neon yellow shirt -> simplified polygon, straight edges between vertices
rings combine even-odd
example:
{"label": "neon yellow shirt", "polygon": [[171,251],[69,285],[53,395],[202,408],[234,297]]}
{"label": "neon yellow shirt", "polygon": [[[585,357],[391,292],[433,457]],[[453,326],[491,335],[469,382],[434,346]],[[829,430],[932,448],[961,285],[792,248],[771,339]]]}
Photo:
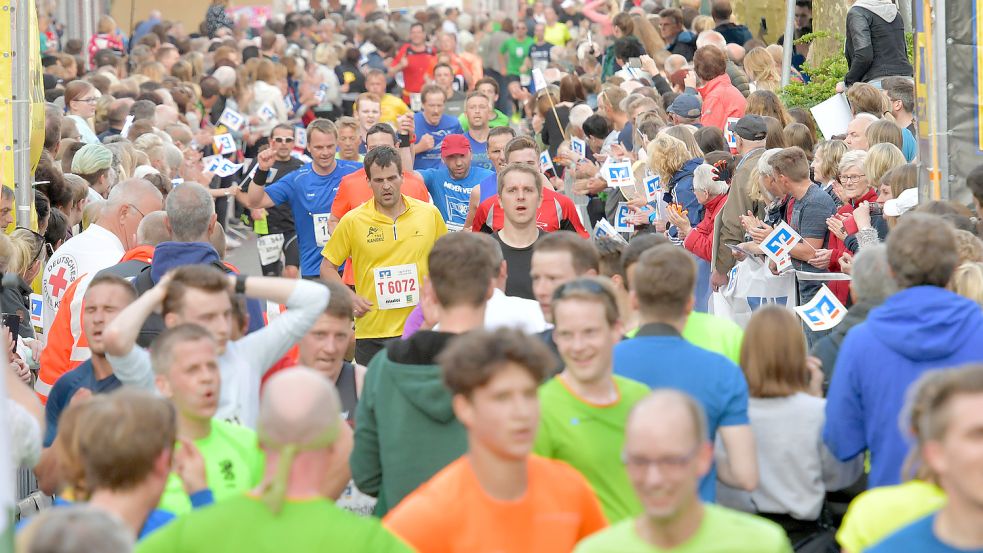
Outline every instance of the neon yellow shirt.
{"label": "neon yellow shirt", "polygon": [[619,376],[613,376],[619,397],[615,403],[604,405],[591,404],[575,395],[562,378],[553,378],[540,387],[541,418],[534,449],[535,454],[569,463],[589,481],[610,524],[641,513],[641,505],[632,487],[620,456],[624,443],[624,429],[630,409],[650,392],[648,386]]}
{"label": "neon yellow shirt", "polygon": [[898,485],[875,488],[864,492],[855,498],[851,503],[836,536],[838,543],[849,553],[860,553],[905,526],[920,519],[941,508],[945,502],[945,493],[933,484],[919,480],[912,480]]}
{"label": "neon yellow shirt", "polygon": [[370,517],[361,517],[345,511],[326,499],[318,499],[303,501],[287,501],[280,513],[274,514],[257,498],[240,494],[219,504],[179,517],[141,542],[135,550],[139,553],[266,553],[332,551],[379,553],[410,553],[412,549],[384,528],[378,520]]}
{"label": "neon yellow shirt", "polygon": [[[206,479],[216,504],[231,496],[235,496],[258,485],[263,476],[265,457],[259,448],[255,432],[250,429],[213,418],[211,422],[211,431],[208,436],[193,442],[205,461]],[[180,479],[173,471],[169,476],[158,508],[179,515],[190,512],[192,505]]]}
{"label": "neon yellow shirt", "polygon": [[545,26],[544,37],[545,41],[559,47],[565,46],[567,42],[571,40],[571,34],[569,28],[565,23],[558,22],[554,24]]}
{"label": "neon yellow shirt", "polygon": [[[729,320],[709,314],[695,311],[690,314],[681,336],[691,343],[703,349],[723,355],[739,366],[740,360],[741,345],[743,338],[743,331],[740,326]],[[625,334],[629,338],[634,338],[638,331],[638,327]]]}
{"label": "neon yellow shirt", "polygon": [[402,335],[404,324],[416,302],[409,306],[389,309],[380,309],[376,288],[375,269],[415,264],[418,276],[415,299],[419,299],[419,288],[428,272],[428,255],[437,239],[448,232],[437,207],[403,195],[406,209],[395,221],[377,210],[373,199],[347,213],[342,217],[321,254],[334,266],[339,266],[351,256],[354,272],[355,293],[367,299],[373,306],[364,316],[356,319],[356,338],[388,338]]}
{"label": "neon yellow shirt", "polygon": [[773,553],[792,553],[792,548],[784,530],[777,524],[762,518],[710,504],[704,504],[704,517],[698,530],[690,539],[677,547],[669,549],[658,548],[646,542],[639,536],[635,526],[636,519],[627,519],[595,534],[580,542],[574,553]]}

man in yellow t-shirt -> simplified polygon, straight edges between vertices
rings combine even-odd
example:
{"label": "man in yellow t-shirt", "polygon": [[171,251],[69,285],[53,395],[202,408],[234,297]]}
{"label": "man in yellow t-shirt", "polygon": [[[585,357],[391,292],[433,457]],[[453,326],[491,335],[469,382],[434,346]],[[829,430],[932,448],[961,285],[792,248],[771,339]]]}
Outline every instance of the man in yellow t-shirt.
{"label": "man in yellow t-shirt", "polygon": [[381,71],[377,69],[373,69],[368,72],[365,77],[365,87],[367,91],[374,94],[380,98],[381,110],[381,114],[378,120],[380,122],[388,123],[395,126],[398,117],[407,113],[412,114],[412,112],[406,104],[398,97],[394,95],[386,93],[386,75]]}
{"label": "man in yellow t-shirt", "polygon": [[554,8],[548,5],[545,9],[546,24],[544,30],[544,37],[545,41],[559,47],[563,47],[572,39],[568,24],[558,21],[558,16]]}
{"label": "man in yellow t-shirt", "polygon": [[389,338],[401,336],[406,319],[419,300],[422,282],[428,271],[427,257],[437,239],[448,231],[438,210],[432,205],[401,195],[402,165],[397,149],[389,147],[379,147],[366,154],[364,166],[369,184],[373,191],[373,198],[342,217],[322,252],[321,279],[341,281],[337,268],[350,256],[355,272],[354,310],[356,317],[356,361],[366,366]]}

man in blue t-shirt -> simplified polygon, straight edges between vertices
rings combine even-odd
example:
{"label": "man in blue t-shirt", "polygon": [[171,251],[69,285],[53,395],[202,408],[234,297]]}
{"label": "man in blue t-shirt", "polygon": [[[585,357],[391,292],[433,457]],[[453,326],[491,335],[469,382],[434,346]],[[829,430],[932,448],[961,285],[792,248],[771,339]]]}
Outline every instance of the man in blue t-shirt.
{"label": "man in blue t-shirt", "polygon": [[426,169],[435,169],[443,165],[440,149],[443,139],[450,134],[463,134],[462,128],[458,120],[444,113],[446,102],[446,96],[443,90],[435,84],[428,84],[421,90],[422,111],[418,111],[414,116],[414,124],[417,141],[412,147],[412,151],[415,156],[414,168],[419,170]]}
{"label": "man in blue t-shirt", "polygon": [[921,553],[952,553],[983,550],[983,539],[979,531],[983,526],[983,518],[979,506],[983,500],[983,463],[980,456],[980,437],[983,433],[983,367],[977,364],[957,369],[932,371],[909,390],[909,405],[902,412],[911,413],[914,403],[924,406],[925,412],[918,416],[919,459],[945,493],[947,500],[940,510],[901,529],[865,551],[869,553],[916,552]]}
{"label": "man in blue t-shirt", "polygon": [[466,137],[460,134],[454,134],[445,137],[441,145],[442,167],[419,171],[433,200],[445,221],[449,230],[460,230],[467,219],[470,195],[473,188],[493,172],[472,165],[471,144]]}
{"label": "man in blue t-shirt", "polygon": [[488,155],[488,139],[490,131],[489,123],[492,116],[492,105],[490,99],[485,95],[477,91],[473,91],[467,95],[465,102],[465,114],[468,123],[469,129],[464,135],[470,143],[473,165],[491,171],[495,171],[495,167]]}
{"label": "man in blue t-shirt", "polygon": [[307,127],[308,149],[313,161],[283,177],[265,188],[269,171],[276,159],[270,148],[258,154],[258,169],[248,192],[247,199],[250,209],[267,208],[289,202],[294,216],[301,258],[301,274],[303,278],[319,279],[322,248],[330,237],[328,223],[334,198],[343,177],[361,168],[361,163],[344,160],[335,160],[338,132],[334,123],[325,119],[316,119]]}
{"label": "man in blue t-shirt", "polygon": [[[729,486],[749,491],[757,487],[758,473],[754,441],[748,418],[748,386],[740,368],[724,356],[699,348],[681,337],[681,333],[694,307],[694,293],[697,270],[691,254],[682,248],[669,244],[662,244],[645,251],[631,269],[630,286],[633,299],[637,304],[642,324],[635,338],[619,343],[614,350],[614,374],[641,382],[653,388],[671,388],[685,392],[698,400],[705,409],[711,444],[719,432],[726,454],[727,470],[721,470],[720,480]],[[703,501],[714,502],[717,473],[715,465],[700,481],[700,496]]]}
{"label": "man in blue t-shirt", "polygon": [[108,393],[122,386],[121,382],[114,375],[112,367],[106,358],[102,335],[104,329],[116,316],[122,310],[136,299],[135,289],[127,280],[115,275],[100,275],[92,279],[83,295],[84,313],[82,320],[83,330],[91,357],[76,368],[62,375],[55,383],[50,392],[45,406],[46,426],[44,446],[49,448],[54,441],[58,431],[58,424],[61,414],[68,406],[76,394],[83,390],[79,397],[91,394]]}

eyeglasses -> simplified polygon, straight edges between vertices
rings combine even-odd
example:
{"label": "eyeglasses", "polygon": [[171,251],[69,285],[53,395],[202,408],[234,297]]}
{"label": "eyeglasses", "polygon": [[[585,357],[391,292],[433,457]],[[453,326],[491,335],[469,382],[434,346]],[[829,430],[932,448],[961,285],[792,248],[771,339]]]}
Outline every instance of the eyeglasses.
{"label": "eyeglasses", "polygon": [[27,267],[31,266],[40,258],[42,253],[49,247],[53,251],[53,246],[45,241],[44,236],[30,229],[26,229],[34,236],[39,243],[38,251],[35,253]]}
{"label": "eyeglasses", "polygon": [[295,141],[294,137],[274,137],[273,136],[272,141],[276,143],[291,143]]}
{"label": "eyeglasses", "polygon": [[141,218],[144,218],[146,215],[135,205],[131,203],[130,204],[126,204],[131,207],[135,210],[140,214]]}
{"label": "eyeglasses", "polygon": [[628,471],[638,473],[646,472],[650,470],[652,466],[658,467],[660,472],[671,473],[682,471],[699,453],[700,447],[698,446],[686,454],[675,456],[666,456],[655,459],[651,459],[638,455],[630,455],[626,452],[622,452],[622,460]]}
{"label": "eyeglasses", "polygon": [[77,99],[73,101],[88,103],[91,104],[95,104],[98,102],[98,98],[94,97],[89,97],[91,98],[87,98]]}
{"label": "eyeglasses", "polygon": [[854,182],[859,182],[867,176],[864,174],[857,175],[840,175],[840,181],[845,183]]}

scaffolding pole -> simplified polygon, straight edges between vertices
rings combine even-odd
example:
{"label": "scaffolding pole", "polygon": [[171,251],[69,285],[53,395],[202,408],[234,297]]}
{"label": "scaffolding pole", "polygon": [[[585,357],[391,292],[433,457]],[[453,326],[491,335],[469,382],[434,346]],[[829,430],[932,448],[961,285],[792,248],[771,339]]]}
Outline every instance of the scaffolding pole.
{"label": "scaffolding pole", "polygon": [[32,76],[30,64],[30,56],[39,46],[31,40],[31,12],[34,8],[34,0],[12,0],[9,5],[12,11],[10,32],[13,55],[12,71],[13,151],[14,182],[17,226],[31,228],[31,214],[34,198],[31,153],[31,104]]}

